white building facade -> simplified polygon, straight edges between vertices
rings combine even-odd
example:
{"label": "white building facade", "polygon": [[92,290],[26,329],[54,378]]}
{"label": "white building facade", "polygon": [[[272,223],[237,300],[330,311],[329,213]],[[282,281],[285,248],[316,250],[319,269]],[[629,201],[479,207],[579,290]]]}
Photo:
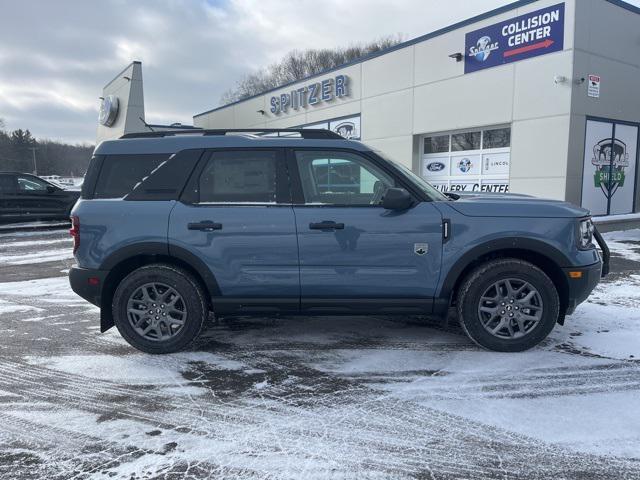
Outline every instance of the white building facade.
{"label": "white building facade", "polygon": [[563,1],[523,0],[407,42],[352,63],[242,101],[194,115],[194,126],[204,128],[270,128],[303,127],[329,128],[349,138],[359,139],[392,159],[407,166],[444,191],[506,191],[566,200],[589,208],[596,215],[640,212],[638,145],[640,121],[640,10],[617,0],[567,0]]}

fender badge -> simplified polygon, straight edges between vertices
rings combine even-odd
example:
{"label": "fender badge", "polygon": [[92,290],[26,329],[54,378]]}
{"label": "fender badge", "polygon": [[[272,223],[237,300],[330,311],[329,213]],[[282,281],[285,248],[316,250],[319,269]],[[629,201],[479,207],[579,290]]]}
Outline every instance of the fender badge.
{"label": "fender badge", "polygon": [[428,253],[428,244],[426,243],[417,243],[415,244],[414,245],[414,253],[418,255],[423,255],[427,253]]}

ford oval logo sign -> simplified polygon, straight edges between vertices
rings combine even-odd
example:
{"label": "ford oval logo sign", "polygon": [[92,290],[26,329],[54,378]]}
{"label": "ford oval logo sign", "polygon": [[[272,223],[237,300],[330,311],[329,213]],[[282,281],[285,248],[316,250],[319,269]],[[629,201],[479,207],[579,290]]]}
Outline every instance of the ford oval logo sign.
{"label": "ford oval logo sign", "polygon": [[117,97],[113,95],[108,95],[102,100],[99,111],[99,123],[104,126],[109,127],[113,125],[117,117],[119,108],[119,101]]}
{"label": "ford oval logo sign", "polygon": [[428,171],[433,172],[437,172],[441,171],[445,168],[445,164],[441,162],[430,162],[426,167]]}

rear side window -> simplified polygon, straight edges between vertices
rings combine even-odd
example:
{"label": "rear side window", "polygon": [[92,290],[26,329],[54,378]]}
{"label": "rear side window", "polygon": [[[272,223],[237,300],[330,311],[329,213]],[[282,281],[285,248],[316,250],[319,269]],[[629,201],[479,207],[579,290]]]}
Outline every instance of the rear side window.
{"label": "rear side window", "polygon": [[0,175],[0,194],[15,193],[16,190],[14,177],[10,175]]}
{"label": "rear side window", "polygon": [[104,158],[93,196],[96,198],[120,198],[126,196],[133,188],[137,184],[163,162],[169,158],[169,154],[142,154],[140,155],[109,155]]}
{"label": "rear side window", "polygon": [[219,203],[223,202],[236,203],[276,203],[276,184],[277,154],[273,151],[221,151],[213,153],[200,175],[198,188],[200,196],[200,203]]}

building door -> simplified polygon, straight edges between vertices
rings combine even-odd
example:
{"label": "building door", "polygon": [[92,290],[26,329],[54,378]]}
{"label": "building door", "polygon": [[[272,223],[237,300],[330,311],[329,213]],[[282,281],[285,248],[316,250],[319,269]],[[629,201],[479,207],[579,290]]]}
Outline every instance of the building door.
{"label": "building door", "polygon": [[638,156],[638,144],[639,126],[635,124],[598,119],[588,119],[586,126],[582,194],[582,206],[590,210],[593,215],[613,215],[630,213],[634,211]]}

